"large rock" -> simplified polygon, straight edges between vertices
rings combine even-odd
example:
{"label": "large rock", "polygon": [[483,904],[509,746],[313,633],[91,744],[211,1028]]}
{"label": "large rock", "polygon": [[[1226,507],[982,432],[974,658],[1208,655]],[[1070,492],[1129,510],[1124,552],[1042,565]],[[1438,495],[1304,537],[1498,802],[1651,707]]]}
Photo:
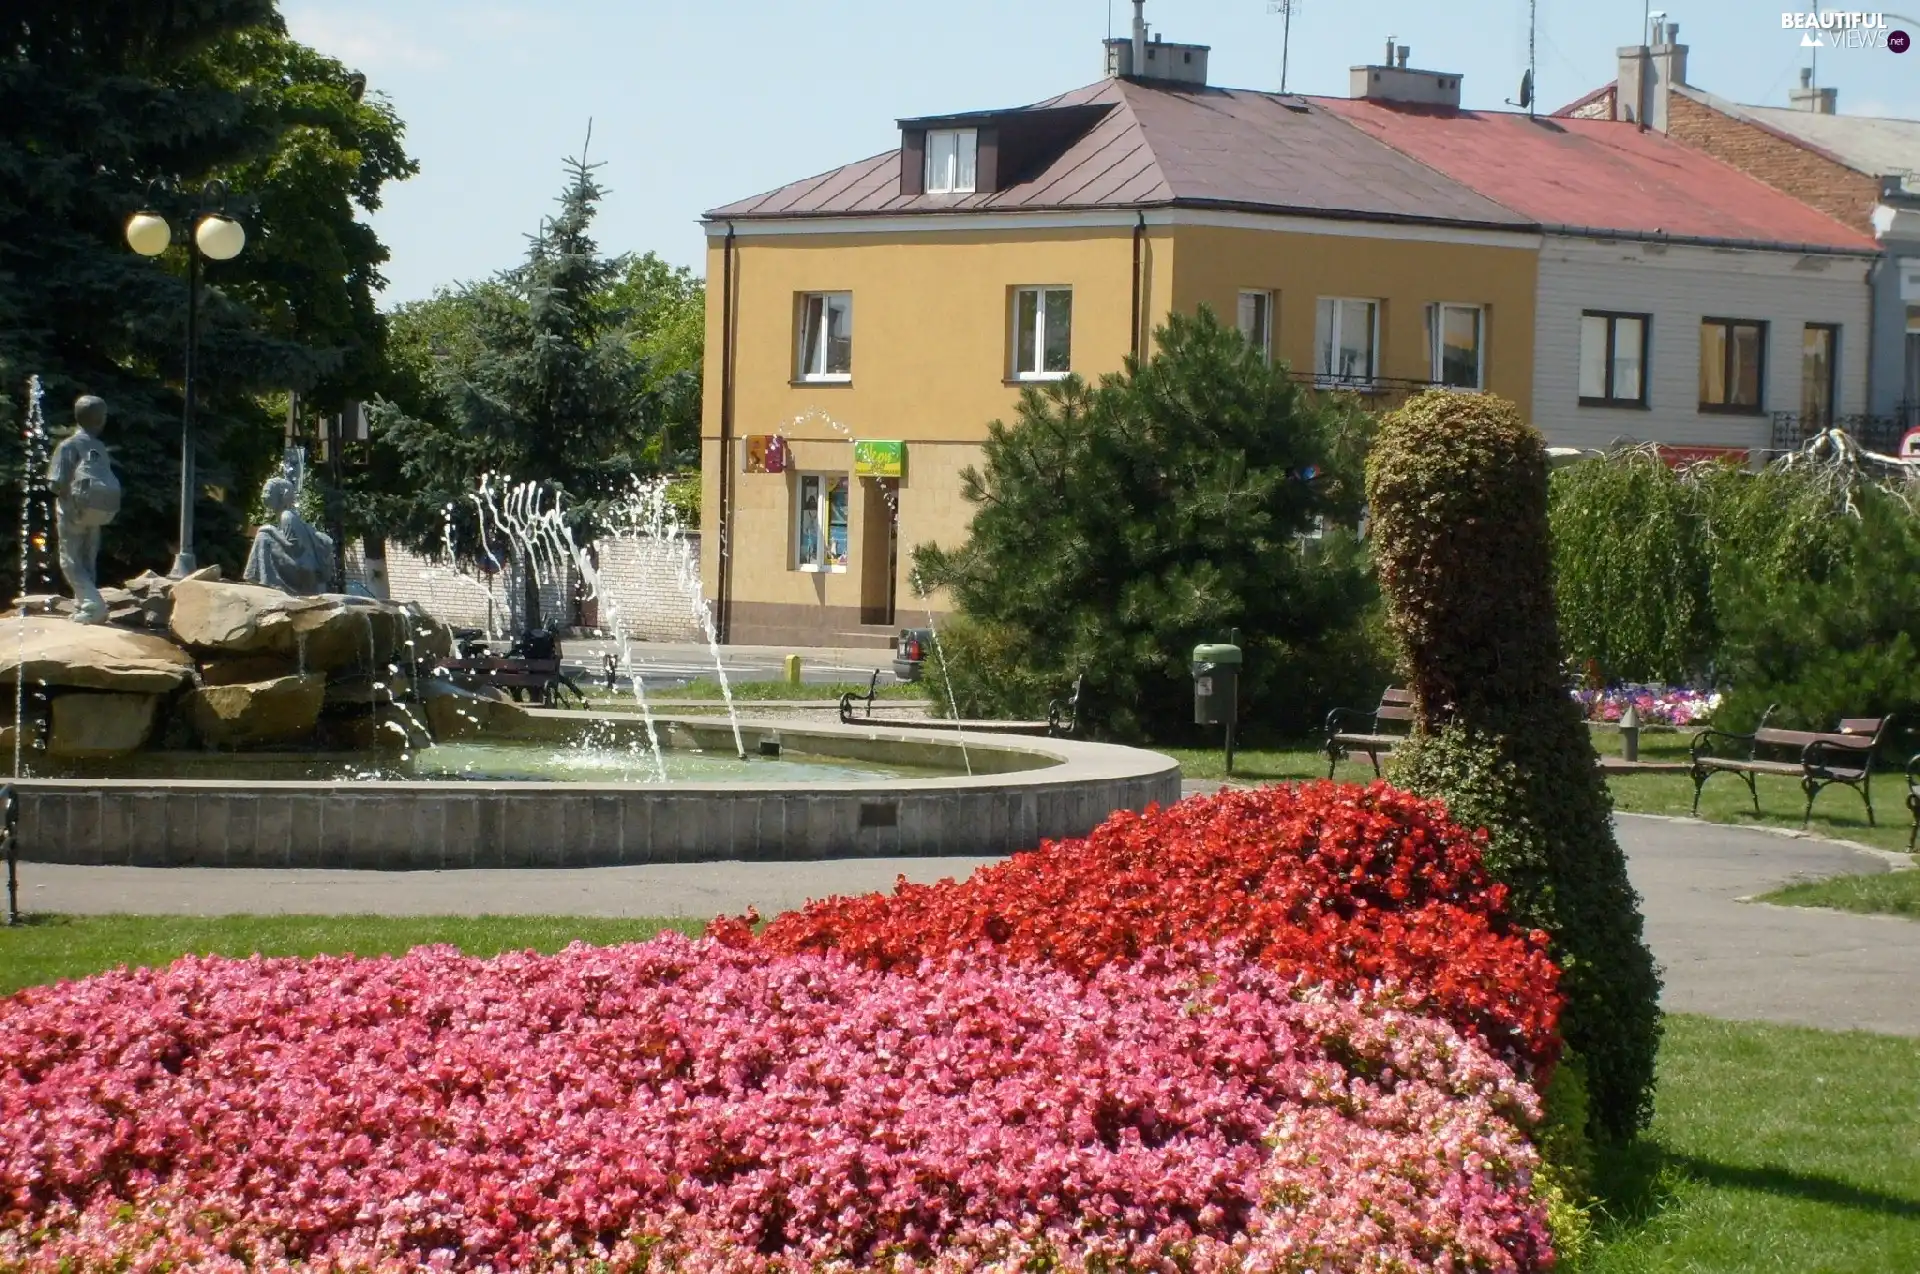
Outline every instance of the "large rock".
{"label": "large rock", "polygon": [[325,700],[326,677],[318,672],[261,682],[199,688],[187,698],[187,711],[194,730],[203,743],[213,747],[232,748],[300,741],[312,738]]}
{"label": "large rock", "polygon": [[159,700],[156,695],[78,692],[60,695],[53,700],[49,751],[56,757],[75,759],[117,757],[133,753],[145,746],[152,732]]}
{"label": "large rock", "polygon": [[193,673],[193,659],[167,638],[98,625],[83,625],[61,618],[30,617],[0,622],[0,682],[12,684],[23,674],[29,685],[103,690],[137,694],[164,694],[177,688]]}
{"label": "large rock", "polygon": [[394,661],[414,620],[402,606],[369,598],[338,595],[297,597],[257,585],[183,580],[172,588],[169,628],[177,640],[197,651],[216,656],[276,655],[293,660],[302,671],[328,672],[348,668],[382,667]]}
{"label": "large rock", "polygon": [[526,712],[515,704],[470,691],[441,679],[424,680],[420,688],[420,697],[426,712],[427,723],[435,740],[446,741],[488,734],[512,733],[517,726],[526,721]]}
{"label": "large rock", "polygon": [[211,658],[200,665],[200,683],[207,686],[219,686],[269,681],[297,674],[301,671],[294,657],[275,654],[261,654]]}

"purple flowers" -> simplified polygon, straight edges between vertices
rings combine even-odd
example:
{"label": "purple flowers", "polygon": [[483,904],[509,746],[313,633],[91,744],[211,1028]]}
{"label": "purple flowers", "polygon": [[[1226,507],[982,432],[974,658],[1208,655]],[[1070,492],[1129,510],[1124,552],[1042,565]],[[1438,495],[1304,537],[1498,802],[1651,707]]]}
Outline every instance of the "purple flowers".
{"label": "purple flowers", "polygon": [[1629,704],[1636,707],[1641,724],[1683,727],[1705,723],[1720,705],[1721,695],[1706,690],[1630,684],[1601,690],[1578,689],[1574,695],[1582,705],[1589,720],[1611,722],[1621,721]]}

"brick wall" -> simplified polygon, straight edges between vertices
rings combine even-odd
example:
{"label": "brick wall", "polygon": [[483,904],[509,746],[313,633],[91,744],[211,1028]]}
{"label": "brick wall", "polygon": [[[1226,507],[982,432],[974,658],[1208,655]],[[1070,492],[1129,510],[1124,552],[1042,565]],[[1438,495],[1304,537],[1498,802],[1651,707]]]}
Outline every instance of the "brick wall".
{"label": "brick wall", "polygon": [[[705,639],[697,608],[703,606],[698,575],[699,536],[678,540],[616,539],[601,547],[599,570],[604,599],[583,602],[576,571],[569,569],[561,577],[543,581],[541,591],[542,620],[550,627],[586,626],[610,630],[616,613],[626,636],[642,640],[681,642]],[[387,595],[396,601],[415,601],[445,623],[508,636],[523,627],[524,589],[517,565],[491,575],[413,554],[391,543],[387,550]],[[347,564],[349,581],[371,590],[360,543],[349,547]]]}
{"label": "brick wall", "polygon": [[1858,172],[1768,130],[1726,114],[1676,91],[1669,99],[1669,136],[1707,153],[1871,236],[1871,212],[1879,201],[1880,185],[1878,178]]}

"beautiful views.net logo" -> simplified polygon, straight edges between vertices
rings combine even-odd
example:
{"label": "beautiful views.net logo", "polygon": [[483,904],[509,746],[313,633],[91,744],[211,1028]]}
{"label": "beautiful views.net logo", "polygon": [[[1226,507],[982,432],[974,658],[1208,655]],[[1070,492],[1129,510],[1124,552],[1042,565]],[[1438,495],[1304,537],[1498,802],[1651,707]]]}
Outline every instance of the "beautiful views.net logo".
{"label": "beautiful views.net logo", "polygon": [[1887,49],[1896,53],[1905,53],[1912,44],[1907,32],[1891,28],[1885,12],[1832,11],[1790,12],[1782,13],[1782,29],[1801,31],[1800,46],[1811,48]]}

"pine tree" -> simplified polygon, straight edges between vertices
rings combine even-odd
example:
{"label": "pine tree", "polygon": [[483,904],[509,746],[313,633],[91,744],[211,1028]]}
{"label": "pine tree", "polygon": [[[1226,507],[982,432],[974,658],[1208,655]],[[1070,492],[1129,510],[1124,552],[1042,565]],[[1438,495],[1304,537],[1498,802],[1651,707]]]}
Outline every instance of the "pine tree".
{"label": "pine tree", "polygon": [[[568,178],[557,213],[531,238],[527,261],[486,284],[472,285],[436,300],[435,321],[460,328],[460,346],[436,355],[423,402],[413,411],[388,403],[381,413],[381,445],[394,456],[406,494],[391,507],[406,515],[404,537],[419,545],[438,542],[441,510],[451,504],[460,520],[468,517],[468,499],[482,475],[538,483],[549,495],[565,499],[590,534],[596,511],[632,474],[655,468],[644,455],[657,422],[644,364],[631,347],[628,312],[609,295],[626,270],[626,259],[601,256],[590,227],[604,193],[584,156],[566,161]],[[526,581],[529,622],[538,624],[538,591],[529,573]]]}

